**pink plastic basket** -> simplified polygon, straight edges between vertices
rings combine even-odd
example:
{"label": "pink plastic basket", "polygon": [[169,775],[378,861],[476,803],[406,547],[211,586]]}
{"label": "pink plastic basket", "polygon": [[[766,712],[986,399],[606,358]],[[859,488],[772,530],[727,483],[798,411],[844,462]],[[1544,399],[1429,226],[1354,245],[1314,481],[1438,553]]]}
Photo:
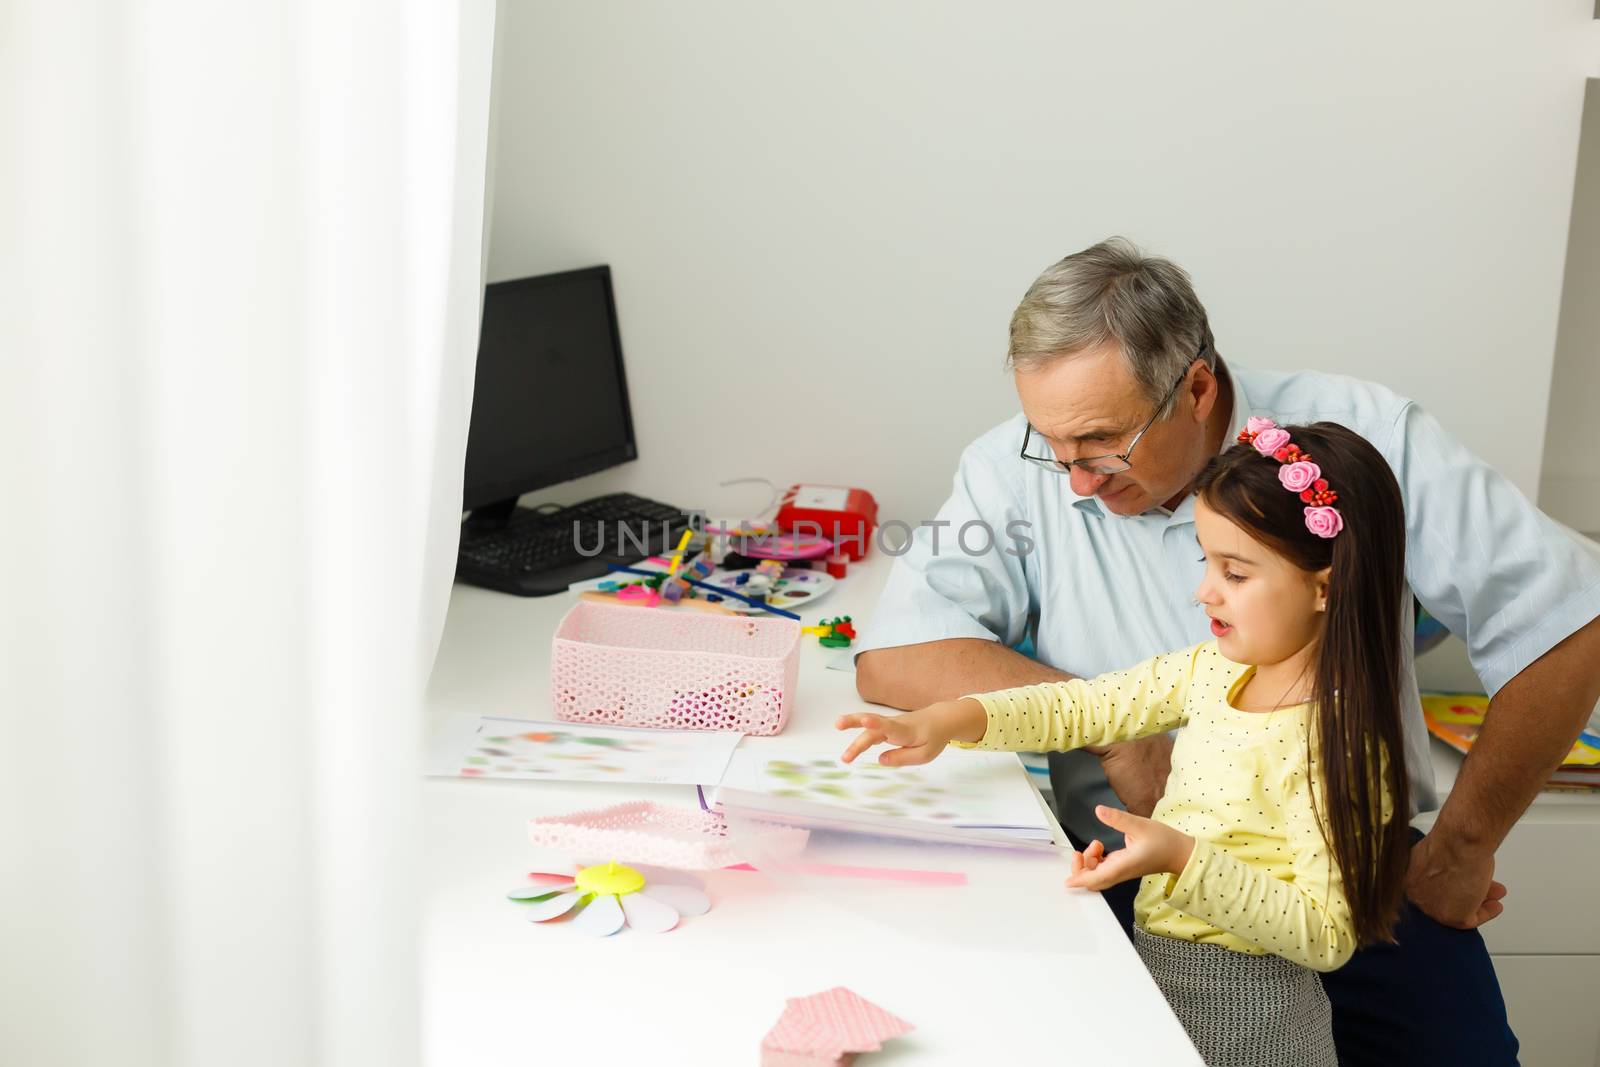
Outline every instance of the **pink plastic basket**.
{"label": "pink plastic basket", "polygon": [[[645,801],[635,801],[609,807],[530,819],[528,826],[529,840],[535,845],[562,849],[583,861],[612,860],[683,869],[714,869],[743,862],[743,857],[731,839],[721,816],[704,811],[672,807]],[[774,835],[767,848],[774,843],[795,853],[805,845],[807,830],[785,827],[768,827],[765,832]]]}
{"label": "pink plastic basket", "polygon": [[801,628],[794,620],[709,614],[662,608],[630,607],[583,601],[568,611],[553,637],[551,661],[551,706],[561,720],[599,724],[693,730],[731,730],[753,735],[775,735],[786,725],[796,686]]}

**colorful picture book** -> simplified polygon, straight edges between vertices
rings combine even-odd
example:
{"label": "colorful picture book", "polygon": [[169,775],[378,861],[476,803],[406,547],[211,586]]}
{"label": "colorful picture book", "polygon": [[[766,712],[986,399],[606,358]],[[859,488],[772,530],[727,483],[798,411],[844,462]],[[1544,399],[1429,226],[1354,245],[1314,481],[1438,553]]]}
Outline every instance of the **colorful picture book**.
{"label": "colorful picture book", "polygon": [[[1489,705],[1489,698],[1481,694],[1424,693],[1421,697],[1425,721],[1431,734],[1462,753],[1468,752],[1476,740]],[[1600,735],[1584,730],[1562,764],[1550,777],[1548,786],[1558,788],[1600,788]]]}
{"label": "colorful picture book", "polygon": [[936,840],[1007,843],[1049,843],[1054,837],[1055,825],[1013,754],[950,750],[933,763],[912,767],[885,767],[869,754],[854,764],[842,764],[836,752],[793,751],[763,744],[737,750],[715,790],[702,790],[703,803],[712,810],[736,810],[754,817],[771,816],[806,825]]}
{"label": "colorful picture book", "polygon": [[457,713],[437,732],[427,757],[426,773],[436,777],[697,785],[703,809],[782,821],[788,824],[919,840],[1052,848],[1056,825],[1015,754],[950,750],[933,763],[914,767],[885,767],[870,753],[851,765],[840,762],[837,751],[804,750],[759,740],[741,748],[742,734],[730,731],[682,731],[610,727]]}

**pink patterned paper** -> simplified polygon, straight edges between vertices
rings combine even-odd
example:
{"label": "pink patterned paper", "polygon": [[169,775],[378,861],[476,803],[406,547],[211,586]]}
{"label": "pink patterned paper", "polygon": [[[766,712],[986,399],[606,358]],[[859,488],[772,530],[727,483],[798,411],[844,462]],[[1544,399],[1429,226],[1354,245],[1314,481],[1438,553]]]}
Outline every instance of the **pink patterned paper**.
{"label": "pink patterned paper", "polygon": [[779,1067],[773,1053],[796,1057],[791,1063],[827,1063],[839,1061],[848,1054],[879,1050],[883,1041],[909,1032],[915,1027],[844,987],[836,987],[811,996],[788,999],[785,1011],[763,1041],[763,1064]]}

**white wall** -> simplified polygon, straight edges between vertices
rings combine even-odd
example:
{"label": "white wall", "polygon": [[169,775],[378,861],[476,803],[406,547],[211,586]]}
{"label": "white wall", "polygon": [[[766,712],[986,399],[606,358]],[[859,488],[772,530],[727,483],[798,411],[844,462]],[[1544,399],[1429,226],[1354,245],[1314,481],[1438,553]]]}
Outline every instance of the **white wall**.
{"label": "white wall", "polygon": [[1600,369],[1600,79],[1589,79],[1572,210],[1549,410],[1549,420],[1539,500],[1548,513],[1584,531],[1600,531]]}
{"label": "white wall", "polygon": [[1125,233],[1191,270],[1225,356],[1266,368],[1316,367],[1375,378],[1419,399],[1530,494],[1537,487],[1587,58],[1592,0],[1249,2],[940,2],[833,0],[772,4],[709,0],[573,3],[527,0],[505,11],[490,280],[609,262],[614,268],[642,460],[535,497],[566,501],[618,486],[683,504],[738,511],[760,505],[764,491],[714,489],[716,480],[747,474],[859,484],[876,492],[888,517],[921,518],[943,499],[961,445],[1015,409],[1002,363],[1009,312],[1044,265],[1109,233]]}

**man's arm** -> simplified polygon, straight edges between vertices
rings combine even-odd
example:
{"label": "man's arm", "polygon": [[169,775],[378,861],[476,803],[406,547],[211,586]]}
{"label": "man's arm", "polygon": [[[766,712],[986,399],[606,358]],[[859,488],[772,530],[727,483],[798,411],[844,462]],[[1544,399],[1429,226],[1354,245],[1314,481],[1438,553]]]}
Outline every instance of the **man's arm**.
{"label": "man's arm", "polygon": [[1470,929],[1495,917],[1504,909],[1491,890],[1495,851],[1553,771],[1563,761],[1600,697],[1600,621],[1599,617],[1567,637],[1508,681],[1493,697],[1480,732],[1431,831],[1413,851],[1406,886],[1408,896],[1429,915],[1447,925]]}
{"label": "man's arm", "polygon": [[903,710],[914,710],[943,700],[954,700],[969,694],[1071,678],[1066,674],[990,640],[959,638],[868,650],[856,658],[856,686],[863,700]]}
{"label": "man's arm", "polygon": [[[861,653],[856,659],[856,682],[859,695],[867,701],[908,711],[972,694],[1074,677],[990,640],[959,638],[874,649]],[[1135,741],[1089,749],[1101,758],[1102,767],[1112,787],[1131,813],[1148,817],[1162,794],[1170,768],[1172,737],[1167,733]]]}
{"label": "man's arm", "polygon": [[1540,512],[1510,482],[1443,429],[1437,419],[1406,401],[1381,446],[1406,497],[1406,579],[1419,602],[1466,644],[1474,670],[1493,697],[1480,735],[1431,831],[1412,852],[1405,892],[1427,914],[1446,924],[1470,929],[1499,915],[1504,887],[1492,880],[1494,852],[1571,745],[1600,690],[1600,572],[1585,546]]}

